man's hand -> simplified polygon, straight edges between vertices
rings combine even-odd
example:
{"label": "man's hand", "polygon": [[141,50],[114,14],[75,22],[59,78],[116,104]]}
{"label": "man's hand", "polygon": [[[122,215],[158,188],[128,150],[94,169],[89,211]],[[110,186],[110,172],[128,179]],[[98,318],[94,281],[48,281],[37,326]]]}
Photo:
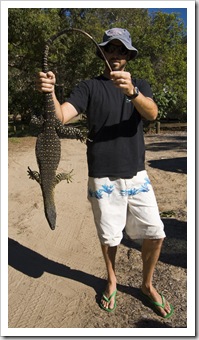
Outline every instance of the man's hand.
{"label": "man's hand", "polygon": [[131,76],[132,75],[128,72],[124,71],[112,71],[110,74],[111,79],[116,87],[121,89],[125,95],[130,96],[134,94],[134,87],[132,83]]}
{"label": "man's hand", "polygon": [[48,93],[52,93],[54,92],[54,88],[55,86],[56,80],[55,76],[53,72],[50,71],[46,73],[40,72],[38,74],[36,80],[36,89],[40,92]]}
{"label": "man's hand", "polygon": [[[138,96],[134,99],[132,99],[133,103],[137,110],[145,119],[150,120],[154,120],[157,118],[158,110],[157,106],[154,101],[150,98],[146,97],[140,92]],[[131,75],[129,72],[121,71],[114,71],[110,73],[110,76],[112,80],[116,87],[121,89],[125,95],[130,96],[134,94],[134,87],[131,80]]]}

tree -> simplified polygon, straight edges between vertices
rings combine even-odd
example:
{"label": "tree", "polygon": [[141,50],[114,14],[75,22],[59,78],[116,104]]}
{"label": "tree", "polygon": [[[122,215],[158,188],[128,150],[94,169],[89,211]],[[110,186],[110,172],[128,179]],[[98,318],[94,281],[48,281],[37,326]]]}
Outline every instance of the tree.
{"label": "tree", "polygon": [[8,63],[9,69],[9,113],[15,115],[19,113],[24,117],[28,115],[32,109],[37,110],[41,105],[41,100],[38,106],[38,95],[35,91],[34,81],[36,72],[41,69],[41,59],[45,41],[48,37],[59,30],[60,26],[60,18],[57,13],[57,10],[52,9],[47,11],[39,9],[13,9],[9,9],[8,25],[9,33],[9,43],[8,47],[9,51],[9,59]]}
{"label": "tree", "polygon": [[[47,39],[62,29],[73,27],[80,28],[92,35],[97,42],[101,42],[102,37],[105,30],[112,27],[123,27],[128,29],[131,33],[133,44],[139,51],[138,57],[128,64],[127,70],[131,72],[132,76],[138,78],[144,78],[149,81],[160,105],[162,105],[160,98],[166,97],[171,91],[174,99],[170,103],[166,113],[170,115],[181,115],[186,113],[186,33],[183,24],[176,13],[170,14],[158,12],[150,16],[147,9],[131,8],[96,9],[92,8],[49,9],[17,8],[10,8],[9,14],[9,113],[15,115],[19,113],[25,118],[29,119],[32,111],[37,112],[41,110],[42,97],[35,90],[34,81],[36,73],[41,69],[41,61],[44,45]],[[103,62],[95,55],[96,49],[89,39],[82,36],[78,33],[68,33],[53,42],[50,51],[48,60],[50,69],[56,73],[57,81],[57,93],[61,101],[67,97],[74,85],[81,80],[96,76],[103,71]],[[167,87],[167,95],[163,91]]]}
{"label": "tree", "polygon": [[[186,112],[186,77],[187,63],[186,50],[187,46],[185,37],[186,33],[182,22],[175,13],[169,14],[158,12],[147,20],[147,24],[142,30],[141,25],[139,28],[142,33],[136,46],[138,47],[140,57],[137,59],[130,69],[131,73],[137,73],[139,77],[143,77],[148,80],[156,94],[156,98],[160,111],[159,118],[168,114],[171,116],[184,116]],[[175,98],[172,102],[171,107],[167,109],[167,112],[163,112],[162,101],[160,98],[165,98],[171,92]],[[163,91],[167,87],[167,94]],[[171,100],[168,101],[171,105]]]}

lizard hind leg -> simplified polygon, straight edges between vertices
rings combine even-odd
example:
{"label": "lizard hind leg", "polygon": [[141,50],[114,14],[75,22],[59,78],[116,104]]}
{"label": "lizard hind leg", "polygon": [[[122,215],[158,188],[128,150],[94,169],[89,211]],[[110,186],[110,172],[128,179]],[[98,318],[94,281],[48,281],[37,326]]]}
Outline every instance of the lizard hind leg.
{"label": "lizard hind leg", "polygon": [[68,173],[60,173],[56,175],[56,184],[60,183],[62,180],[67,180],[67,183],[72,182],[72,180],[73,174],[72,176],[73,169]]}
{"label": "lizard hind leg", "polygon": [[33,171],[29,168],[31,167],[28,167],[28,170],[27,170],[29,178],[33,180],[35,180],[40,184],[41,184],[41,180],[39,172],[35,171]]}

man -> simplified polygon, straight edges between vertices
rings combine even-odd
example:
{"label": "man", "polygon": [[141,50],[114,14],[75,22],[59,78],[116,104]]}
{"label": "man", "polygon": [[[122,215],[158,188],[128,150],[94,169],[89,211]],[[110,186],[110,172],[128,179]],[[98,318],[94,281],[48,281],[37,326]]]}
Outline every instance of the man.
{"label": "man", "polygon": [[[125,71],[126,63],[137,56],[138,50],[132,46],[131,37],[127,30],[120,28],[112,28],[105,32],[103,41],[100,45],[111,67],[111,73],[105,62],[104,73],[96,78],[80,82],[73,90],[70,96],[64,104],[60,105],[56,97],[54,89],[55,81],[55,76],[51,71],[46,74],[40,72],[37,81],[37,89],[42,92],[51,92],[53,97],[57,116],[64,124],[82,112],[86,113],[88,121],[89,131],[87,142],[87,156],[89,177],[88,184],[88,196],[91,203],[95,222],[107,270],[108,278],[106,289],[101,298],[100,307],[109,312],[116,308],[116,300],[117,284],[115,272],[115,261],[117,248],[123,237],[122,232],[124,228],[131,239],[143,239],[142,249],[143,275],[141,289],[142,294],[157,310],[162,317],[166,318],[172,315],[173,308],[162,295],[157,292],[152,283],[153,273],[160,254],[162,243],[165,236],[163,223],[160,218],[154,193],[145,169],[145,153],[142,122],[142,118],[149,120],[153,120],[157,117],[158,109],[152,98],[151,88],[145,80],[132,79],[130,73]],[[98,50],[97,55],[102,58]]]}

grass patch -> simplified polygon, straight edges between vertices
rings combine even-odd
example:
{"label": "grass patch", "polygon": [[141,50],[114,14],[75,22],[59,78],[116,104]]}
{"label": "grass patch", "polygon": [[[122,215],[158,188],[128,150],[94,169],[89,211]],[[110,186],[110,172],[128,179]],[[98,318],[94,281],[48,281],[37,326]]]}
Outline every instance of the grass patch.
{"label": "grass patch", "polygon": [[170,217],[174,217],[176,214],[174,210],[170,210],[161,212],[160,213],[161,218]]}
{"label": "grass patch", "polygon": [[9,142],[10,142],[14,144],[20,143],[21,141],[19,138],[15,137],[11,137],[9,138]]}

